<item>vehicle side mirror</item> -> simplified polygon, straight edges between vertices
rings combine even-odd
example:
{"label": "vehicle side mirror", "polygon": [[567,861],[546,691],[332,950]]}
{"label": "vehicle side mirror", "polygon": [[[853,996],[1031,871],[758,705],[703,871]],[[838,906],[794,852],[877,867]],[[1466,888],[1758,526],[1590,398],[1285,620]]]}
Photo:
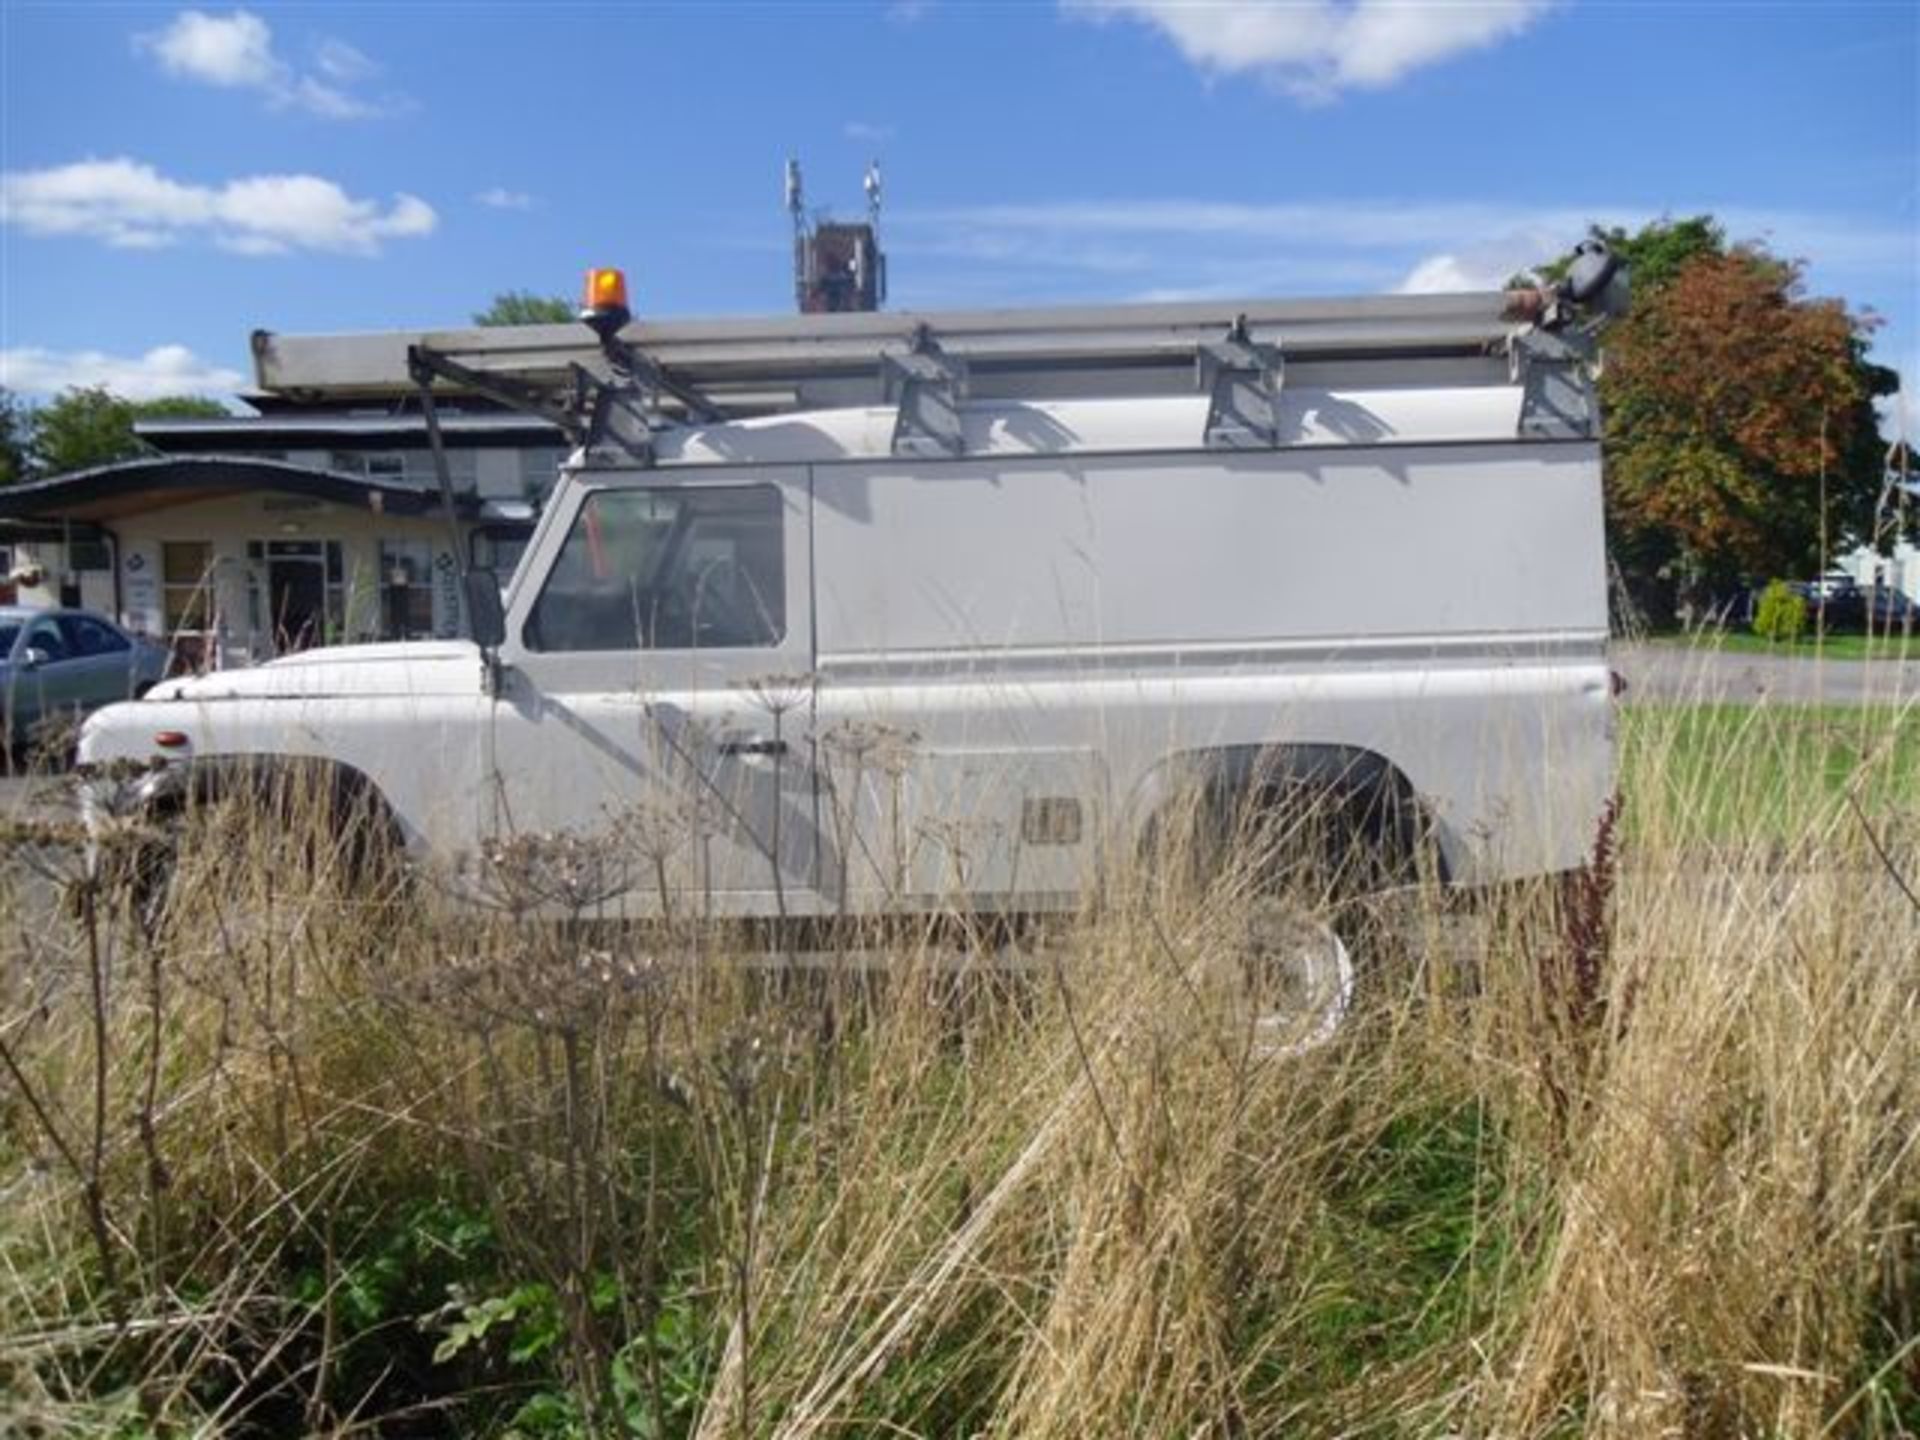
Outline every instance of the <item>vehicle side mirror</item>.
{"label": "vehicle side mirror", "polygon": [[49,652],[37,646],[27,648],[22,657],[21,666],[22,670],[35,670],[46,664],[51,658]]}
{"label": "vehicle side mirror", "polygon": [[505,619],[498,577],[493,569],[472,569],[463,578],[464,594],[471,638],[484,649],[494,649],[505,639]]}

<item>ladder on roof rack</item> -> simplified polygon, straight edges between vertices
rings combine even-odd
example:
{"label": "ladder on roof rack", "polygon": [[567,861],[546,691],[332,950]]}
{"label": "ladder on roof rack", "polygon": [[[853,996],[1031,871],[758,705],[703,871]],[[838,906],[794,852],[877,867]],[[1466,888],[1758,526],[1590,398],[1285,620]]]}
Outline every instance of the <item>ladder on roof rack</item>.
{"label": "ladder on roof rack", "polygon": [[1442,295],[904,313],[843,314],[630,323],[605,345],[582,324],[321,336],[253,335],[256,378],[261,389],[302,403],[331,404],[390,399],[418,388],[445,396],[476,392],[550,419],[582,444],[602,424],[614,390],[651,425],[852,406],[897,406],[895,449],[901,453],[958,453],[957,405],[964,398],[1020,400],[1208,393],[1207,444],[1225,447],[1277,444],[1275,402],[1283,383],[1359,389],[1430,385],[1522,385],[1522,434],[1591,434],[1593,409],[1584,371],[1592,343],[1562,294],[1546,290]]}

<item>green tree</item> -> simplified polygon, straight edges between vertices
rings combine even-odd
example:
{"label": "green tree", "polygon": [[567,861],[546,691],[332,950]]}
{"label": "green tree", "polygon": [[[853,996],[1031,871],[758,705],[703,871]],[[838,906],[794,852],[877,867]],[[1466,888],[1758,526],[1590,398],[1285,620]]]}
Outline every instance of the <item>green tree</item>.
{"label": "green tree", "polygon": [[29,471],[36,475],[59,475],[153,452],[134,432],[135,422],[147,418],[222,418],[230,413],[219,402],[199,397],[164,397],[136,403],[115,395],[104,387],[71,387],[54,400],[30,412]]}
{"label": "green tree", "polygon": [[1657,624],[1669,620],[1680,606],[1725,597],[1769,576],[1816,574],[1831,556],[1869,536],[1882,477],[1873,398],[1892,390],[1896,377],[1865,359],[1872,318],[1850,312],[1843,301],[1806,296],[1801,262],[1776,258],[1758,243],[1731,244],[1711,216],[1653,223],[1634,233],[1597,231],[1632,267],[1632,312],[1608,334],[1599,391],[1606,416],[1606,498],[1610,548],[1637,606]]}
{"label": "green tree", "polygon": [[536,295],[530,292],[509,290],[496,295],[487,309],[473,315],[473,323],[480,326],[504,326],[571,322],[577,318],[575,307],[562,298]]}
{"label": "green tree", "polygon": [[[1728,246],[1723,228],[1709,214],[1651,223],[1634,233],[1620,227],[1593,227],[1592,233],[1630,266],[1635,302],[1664,289],[1688,263],[1705,256],[1724,256]],[[1563,274],[1570,259],[1564,257],[1542,268],[1543,275],[1556,279]]]}
{"label": "green tree", "polygon": [[30,428],[30,413],[10,390],[0,387],[0,485],[12,484],[24,477],[27,471]]}

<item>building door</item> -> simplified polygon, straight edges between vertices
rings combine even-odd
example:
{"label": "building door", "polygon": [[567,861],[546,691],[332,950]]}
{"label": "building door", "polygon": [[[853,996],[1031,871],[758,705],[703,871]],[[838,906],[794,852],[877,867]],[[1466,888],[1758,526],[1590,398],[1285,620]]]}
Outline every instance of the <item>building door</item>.
{"label": "building door", "polygon": [[311,561],[282,558],[268,562],[268,582],[275,648],[280,653],[304,649],[318,642],[323,631],[325,600],[324,570]]}
{"label": "building door", "polygon": [[667,481],[644,471],[582,494],[524,563],[501,655],[505,665],[490,766],[501,838],[576,836],[582,853],[563,852],[571,874],[588,877],[608,907],[626,913],[656,912],[666,880],[666,903],[681,913],[799,913],[818,908],[819,833],[814,778],[809,476],[805,468],[766,468]]}
{"label": "building door", "polygon": [[276,540],[249,544],[249,559],[264,569],[266,610],[264,621],[275,653],[284,654],[330,642],[343,614],[344,596],[341,545],[338,541],[304,540]]}

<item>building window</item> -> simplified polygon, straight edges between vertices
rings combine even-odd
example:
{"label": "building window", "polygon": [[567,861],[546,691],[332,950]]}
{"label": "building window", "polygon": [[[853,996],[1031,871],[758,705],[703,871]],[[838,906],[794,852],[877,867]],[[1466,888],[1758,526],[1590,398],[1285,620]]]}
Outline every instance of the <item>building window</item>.
{"label": "building window", "polygon": [[108,571],[113,569],[107,543],[102,538],[78,538],[70,541],[68,547],[68,569],[75,571]]}
{"label": "building window", "polygon": [[212,548],[209,541],[167,541],[162,543],[162,590],[164,626],[168,634],[197,633],[208,629],[212,607]]}
{"label": "building window", "polygon": [[432,543],[421,540],[383,540],[380,544],[380,559],[382,606],[382,637],[386,639],[409,639],[432,638],[434,634],[432,571]]}
{"label": "building window", "polygon": [[[431,450],[413,451],[333,451],[328,460],[329,468],[337,473],[358,476],[388,484],[435,485],[437,479]],[[449,475],[455,489],[469,491],[476,488],[478,481],[478,463],[476,453],[471,449],[450,448],[447,453]]]}
{"label": "building window", "polygon": [[330,458],[330,468],[340,473],[384,480],[404,480],[408,472],[407,456],[399,452],[377,452],[335,451]]}
{"label": "building window", "polygon": [[473,532],[470,543],[471,558],[474,568],[493,571],[503,583],[516,571],[531,538],[531,528],[490,526]]}
{"label": "building window", "polygon": [[552,490],[567,452],[559,447],[534,448],[519,451],[522,492],[528,499],[543,500]]}

